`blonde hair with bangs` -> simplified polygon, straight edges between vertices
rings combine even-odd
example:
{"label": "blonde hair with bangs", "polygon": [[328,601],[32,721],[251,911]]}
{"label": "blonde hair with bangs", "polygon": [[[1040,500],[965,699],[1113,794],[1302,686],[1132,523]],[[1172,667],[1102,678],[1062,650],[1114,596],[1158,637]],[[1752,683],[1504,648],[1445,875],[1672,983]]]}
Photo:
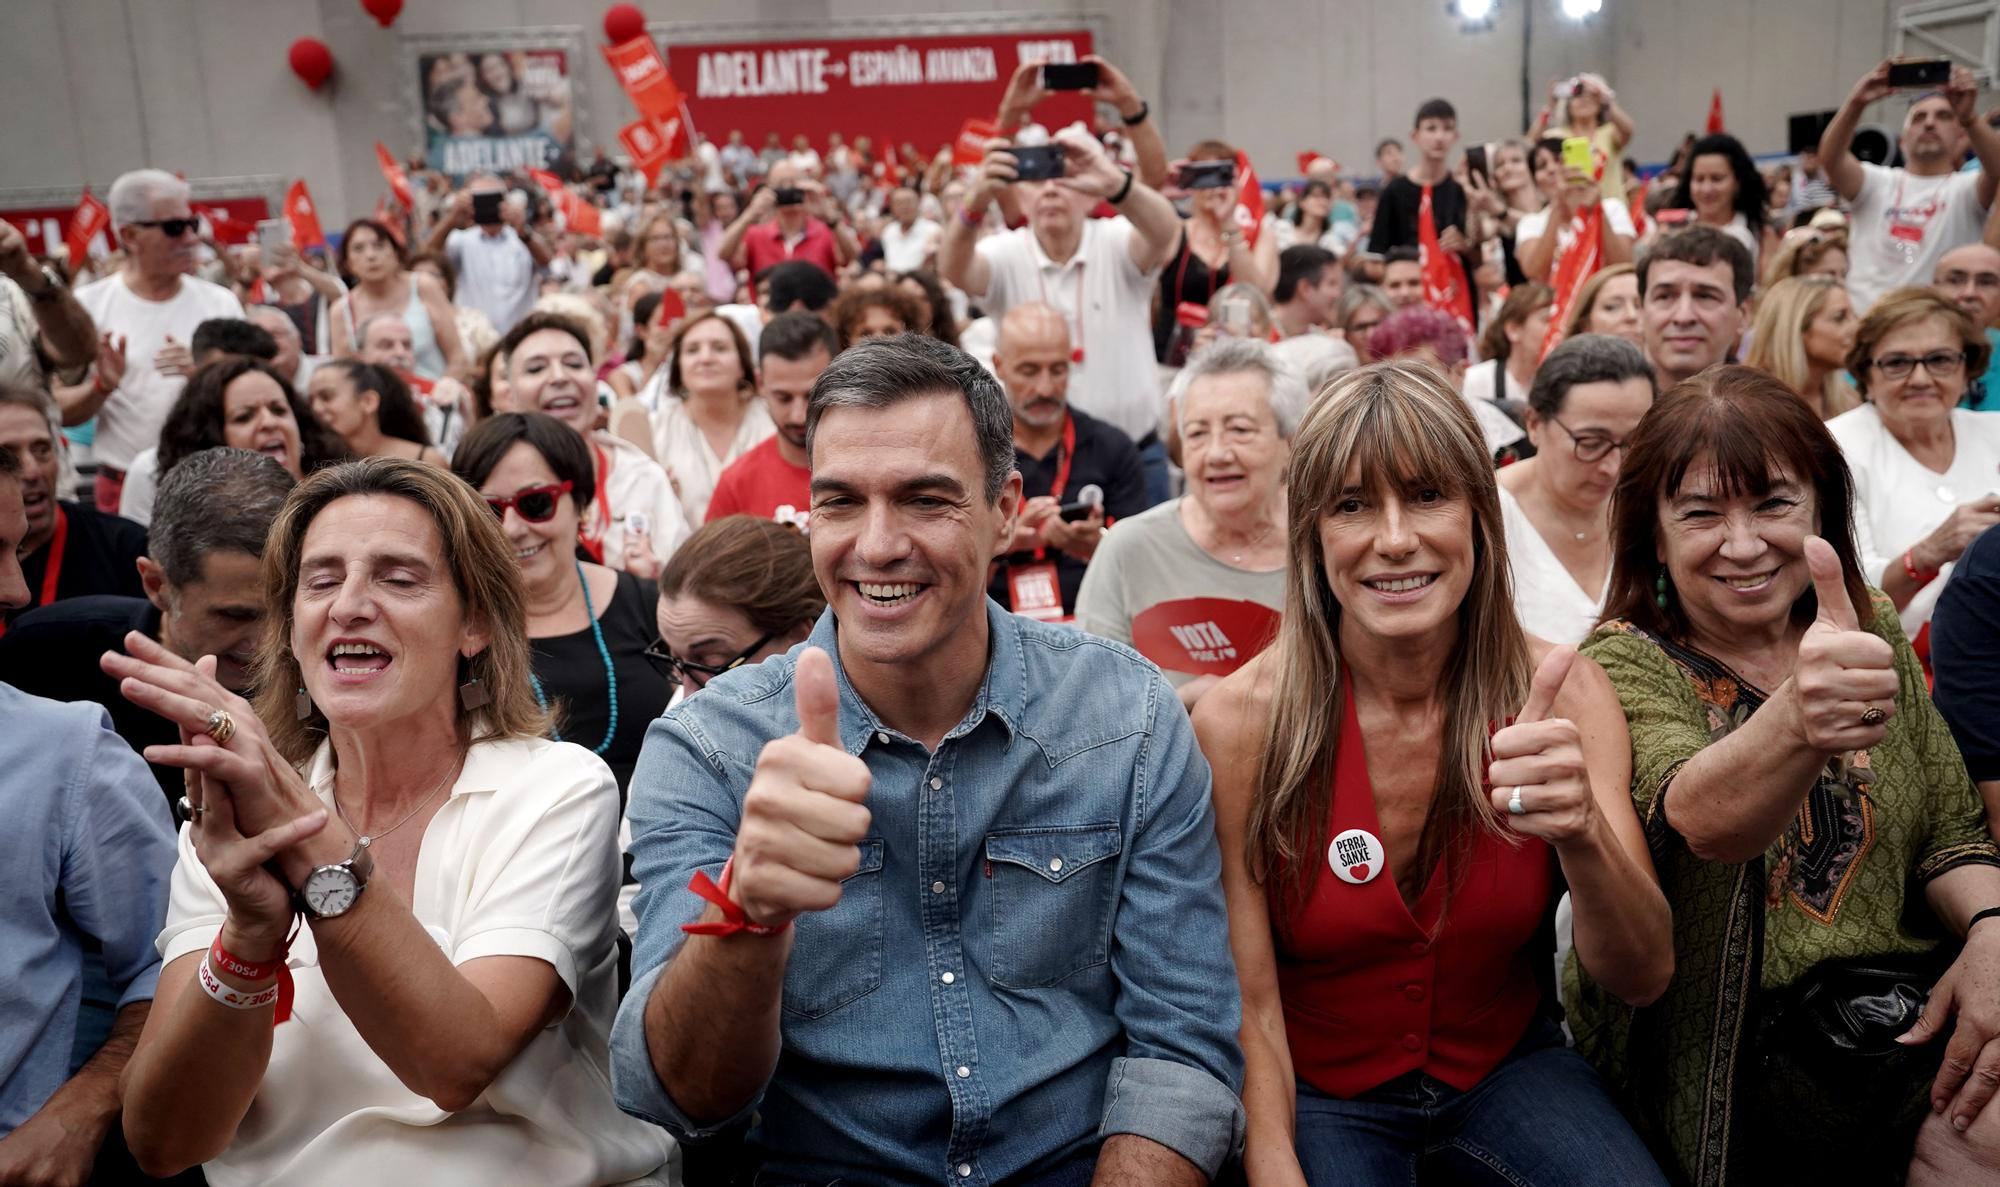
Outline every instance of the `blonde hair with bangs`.
{"label": "blonde hair with bangs", "polygon": [[1311,895],[1328,841],[1337,746],[1344,709],[1339,640],[1343,609],[1327,583],[1319,525],[1342,498],[1351,469],[1368,489],[1434,489],[1470,505],[1473,542],[1472,582],[1458,610],[1459,639],[1439,690],[1445,705],[1444,738],[1435,794],[1418,851],[1419,868],[1426,871],[1481,831],[1508,839],[1483,788],[1490,730],[1517,712],[1531,679],[1527,638],[1515,614],[1495,474],[1472,413],[1441,372],[1425,363],[1383,362],[1345,373],[1318,397],[1295,434],[1288,481],[1288,550],[1285,611],[1272,652],[1273,707],[1260,758],[1246,835],[1247,861],[1253,877],[1299,903]]}

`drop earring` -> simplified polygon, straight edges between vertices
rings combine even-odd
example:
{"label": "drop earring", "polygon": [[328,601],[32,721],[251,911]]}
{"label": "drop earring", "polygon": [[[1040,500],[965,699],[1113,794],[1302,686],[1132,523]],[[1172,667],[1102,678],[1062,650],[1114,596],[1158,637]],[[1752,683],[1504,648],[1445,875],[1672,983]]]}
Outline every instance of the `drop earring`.
{"label": "drop earring", "polygon": [[306,686],[301,684],[298,691],[292,698],[292,715],[302,722],[313,715],[313,703],[312,694],[306,691]]}
{"label": "drop earring", "polygon": [[1658,608],[1664,612],[1668,608],[1669,602],[1667,573],[1663,567],[1656,576],[1654,600]]}
{"label": "drop earring", "polygon": [[490,694],[488,689],[475,674],[461,684],[458,691],[459,698],[464,711],[471,712],[484,708],[490,703]]}

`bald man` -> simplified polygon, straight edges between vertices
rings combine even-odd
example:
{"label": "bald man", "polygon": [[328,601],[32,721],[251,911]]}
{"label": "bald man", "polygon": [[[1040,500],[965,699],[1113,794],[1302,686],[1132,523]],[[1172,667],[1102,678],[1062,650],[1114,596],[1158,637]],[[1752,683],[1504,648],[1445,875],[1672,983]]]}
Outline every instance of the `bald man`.
{"label": "bald man", "polygon": [[1115,520],[1147,509],[1144,475],[1136,448],[1124,431],[1070,407],[1067,397],[1074,348],[1064,316],[1046,304],[1031,302],[1012,306],[1001,320],[993,363],[1013,410],[1017,469],[1022,473],[1024,502],[1012,553],[1000,561],[988,590],[995,599],[1021,613],[1052,619],[1071,614],[1084,573],[1105,528]]}
{"label": "bald man", "polygon": [[1975,243],[1954,248],[1940,257],[1934,271],[1932,285],[1934,290],[1958,306],[1984,333],[1993,349],[1987,371],[1968,388],[1968,401],[1974,410],[1989,411],[2000,410],[2000,328],[2000,261],[2000,251],[1984,243]]}

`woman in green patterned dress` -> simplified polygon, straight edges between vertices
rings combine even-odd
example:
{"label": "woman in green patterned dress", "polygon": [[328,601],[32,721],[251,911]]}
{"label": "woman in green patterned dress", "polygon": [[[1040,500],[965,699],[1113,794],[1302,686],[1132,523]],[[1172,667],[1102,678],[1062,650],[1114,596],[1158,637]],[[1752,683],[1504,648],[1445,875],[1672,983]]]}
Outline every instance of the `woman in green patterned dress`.
{"label": "woman in green patterned dress", "polygon": [[[1603,1070],[1672,1178],[1698,1187],[1782,1183],[2000,1182],[2000,1040],[2000,920],[2000,861],[1982,808],[1887,598],[1863,585],[1850,530],[1851,484],[1837,445],[1802,401],[1763,371],[1723,366],[1686,381],[1656,404],[1632,437],[1614,500],[1614,572],[1605,620],[1582,647],[1611,677],[1628,720],[1633,748],[1633,792],[1675,920],[1676,978],[1659,1002],[1633,1010],[1598,989],[1572,963],[1567,979],[1577,1045]],[[1867,996],[1876,1013],[1837,1009]]]}

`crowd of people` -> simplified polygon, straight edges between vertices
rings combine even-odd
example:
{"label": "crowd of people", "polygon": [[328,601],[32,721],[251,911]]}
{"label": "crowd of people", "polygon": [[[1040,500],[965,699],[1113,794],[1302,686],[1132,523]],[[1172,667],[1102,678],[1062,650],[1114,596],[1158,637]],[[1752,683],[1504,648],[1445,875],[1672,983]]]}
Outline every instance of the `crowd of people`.
{"label": "crowd of people", "polygon": [[[1205,137],[1172,158],[1146,96],[1096,56],[1095,124],[1046,129],[1038,68],[1012,76],[977,164],[869,142],[707,143],[648,178],[600,154],[554,195],[527,177],[414,172],[414,202],[349,222],[330,251],[212,241],[174,172],[137,168],[110,186],[111,256],[40,261],[0,222],[0,779],[13,813],[0,862],[0,1183],[1115,1184],[2000,1184],[2000,922],[2000,784],[2000,138],[1967,72],[1908,94],[1894,163],[1855,158],[1861,111],[1896,94],[1887,61],[1857,82],[1815,149],[1763,169],[1732,135],[1688,136],[1664,171],[1634,164],[1644,122],[1594,73],[1560,81],[1521,138],[1461,147],[1453,103],[1429,99],[1359,178],[1322,156],[1250,211],[1234,145]],[[573,202],[599,206],[600,234],[569,226]]]}

